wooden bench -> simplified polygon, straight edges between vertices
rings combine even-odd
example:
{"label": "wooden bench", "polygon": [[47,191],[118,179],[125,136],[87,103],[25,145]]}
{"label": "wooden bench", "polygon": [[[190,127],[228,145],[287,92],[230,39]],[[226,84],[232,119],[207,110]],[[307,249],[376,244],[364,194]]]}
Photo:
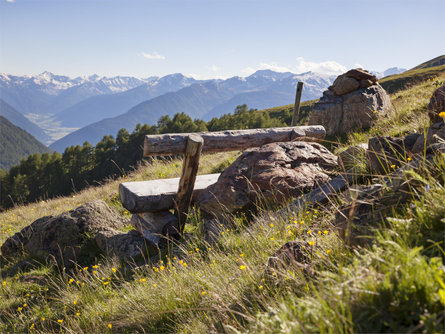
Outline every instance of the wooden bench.
{"label": "wooden bench", "polygon": [[[119,193],[122,204],[128,210],[133,213],[132,223],[146,238],[156,243],[157,237],[153,239],[153,233],[158,234],[165,233],[165,228],[167,224],[173,225],[175,218],[180,233],[182,233],[190,204],[201,191],[217,181],[219,174],[213,174],[197,176],[200,154],[205,153],[244,150],[248,148],[257,147],[274,142],[283,142],[308,139],[315,140],[322,140],[326,133],[323,126],[296,126],[292,127],[222,131],[216,132],[205,132],[189,134],[174,134],[146,135],[144,145],[144,156],[184,155],[182,174],[180,178],[121,183],[119,187]],[[174,209],[175,213],[168,213],[169,209]]]}

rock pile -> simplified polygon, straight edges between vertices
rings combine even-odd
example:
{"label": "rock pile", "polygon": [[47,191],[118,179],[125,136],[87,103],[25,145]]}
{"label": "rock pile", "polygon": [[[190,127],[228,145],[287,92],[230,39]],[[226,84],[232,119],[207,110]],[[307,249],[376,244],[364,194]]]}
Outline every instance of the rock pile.
{"label": "rock pile", "polygon": [[371,127],[379,115],[384,115],[392,111],[392,107],[389,96],[386,92],[377,82],[377,78],[373,75],[363,70],[357,69],[353,69],[339,76],[315,105],[309,121],[309,125],[323,125],[329,135],[346,133],[356,129],[367,129]]}

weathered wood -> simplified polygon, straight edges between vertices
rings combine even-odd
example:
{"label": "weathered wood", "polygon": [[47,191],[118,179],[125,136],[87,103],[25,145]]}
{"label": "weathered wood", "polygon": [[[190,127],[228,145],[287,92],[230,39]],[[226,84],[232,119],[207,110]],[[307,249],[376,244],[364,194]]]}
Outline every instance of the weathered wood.
{"label": "weathered wood", "polygon": [[296,95],[295,99],[294,108],[292,119],[291,126],[295,126],[297,121],[298,113],[299,115],[300,103],[303,87],[303,82],[298,82],[296,91]]}
{"label": "weathered wood", "polygon": [[[122,205],[128,210],[133,213],[140,212],[153,212],[173,209],[178,189],[179,182],[180,178],[172,178],[170,179],[164,179],[145,181],[120,183],[119,188],[119,194]],[[197,176],[194,187],[192,198],[192,200],[195,200],[201,191],[217,181],[220,174],[210,174],[206,175],[201,175]]]}
{"label": "weathered wood", "polygon": [[176,215],[179,220],[179,225],[181,234],[183,231],[188,211],[190,204],[199,165],[199,161],[204,141],[201,136],[194,134],[190,134],[188,138],[185,153],[183,164],[182,174],[179,182],[177,198],[176,199]]}
{"label": "weathered wood", "polygon": [[[278,128],[259,129],[237,130],[233,130],[213,132],[207,132],[195,133],[203,138],[205,144],[203,145],[202,152],[219,152],[241,150],[274,142],[285,142],[293,140],[298,137],[311,137],[315,140],[320,140],[324,138],[326,133],[325,128],[320,125],[315,125],[311,126],[286,127]],[[145,137],[144,150],[144,156],[183,154],[185,153],[186,145],[189,134],[163,134],[161,135],[148,135]]]}
{"label": "weathered wood", "polygon": [[148,240],[155,245],[157,245],[162,237],[164,230],[167,225],[177,226],[178,220],[175,215],[168,211],[163,211],[159,212],[155,212],[153,213],[149,212],[137,214],[134,214],[131,219],[131,223],[135,228],[138,231]]}

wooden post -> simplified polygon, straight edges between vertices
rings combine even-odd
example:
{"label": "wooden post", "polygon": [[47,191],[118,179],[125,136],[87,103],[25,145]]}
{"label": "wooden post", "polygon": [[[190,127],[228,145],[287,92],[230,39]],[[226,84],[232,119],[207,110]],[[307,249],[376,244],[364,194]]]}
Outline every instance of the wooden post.
{"label": "wooden post", "polygon": [[291,126],[295,126],[297,121],[297,117],[299,113],[300,103],[303,87],[303,82],[298,82],[296,92],[295,102],[294,107],[294,111],[293,113]]}
{"label": "wooden post", "polygon": [[190,134],[187,141],[183,165],[182,174],[179,183],[178,192],[176,202],[176,214],[178,218],[180,233],[182,234],[183,232],[188,211],[190,204],[199,165],[199,161],[204,141],[201,136],[194,134]]}

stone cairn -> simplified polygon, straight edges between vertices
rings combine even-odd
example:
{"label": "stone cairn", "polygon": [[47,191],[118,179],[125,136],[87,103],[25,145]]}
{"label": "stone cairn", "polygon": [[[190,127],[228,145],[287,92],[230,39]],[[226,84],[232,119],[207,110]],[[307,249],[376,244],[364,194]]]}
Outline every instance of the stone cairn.
{"label": "stone cairn", "polygon": [[364,70],[358,69],[353,69],[337,77],[333,84],[324,92],[322,97],[315,105],[309,121],[309,125],[319,124],[324,126],[328,135],[342,134],[359,129],[369,129],[379,117],[392,111],[392,107],[390,99],[387,93],[379,84],[376,77]]}

